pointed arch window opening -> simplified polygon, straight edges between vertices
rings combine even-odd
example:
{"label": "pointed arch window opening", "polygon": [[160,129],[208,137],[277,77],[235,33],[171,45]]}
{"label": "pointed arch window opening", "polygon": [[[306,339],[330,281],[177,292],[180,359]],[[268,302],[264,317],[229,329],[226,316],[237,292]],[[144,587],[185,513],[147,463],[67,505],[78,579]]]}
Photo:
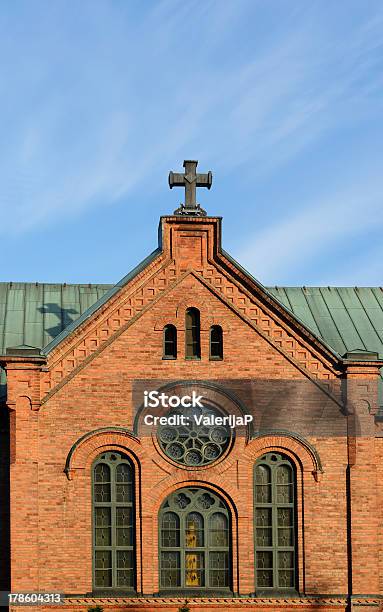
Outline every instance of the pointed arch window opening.
{"label": "pointed arch window opening", "polygon": [[92,475],[93,536],[93,583],[95,591],[110,591],[114,590],[131,592],[135,592],[136,573],[135,569],[134,488],[134,470],[130,460],[122,454],[117,452],[107,452],[99,456],[93,464]]}
{"label": "pointed arch window opening", "polygon": [[168,360],[173,360],[177,359],[177,328],[172,324],[167,324],[163,330],[163,359]]}
{"label": "pointed arch window opening", "polygon": [[200,329],[200,311],[196,308],[192,307],[187,309],[185,315],[185,359],[193,359],[197,360],[201,358]]}

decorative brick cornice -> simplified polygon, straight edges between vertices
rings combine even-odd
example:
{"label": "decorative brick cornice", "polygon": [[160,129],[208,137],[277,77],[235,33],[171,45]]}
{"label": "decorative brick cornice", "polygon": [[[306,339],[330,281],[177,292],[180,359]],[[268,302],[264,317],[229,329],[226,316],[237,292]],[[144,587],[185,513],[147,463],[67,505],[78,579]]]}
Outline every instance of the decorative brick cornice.
{"label": "decorative brick cornice", "polygon": [[[307,377],[327,395],[342,407],[342,403],[329,389],[330,381],[335,376],[330,371],[328,366],[318,360],[306,359],[312,353],[304,351],[305,360],[302,364],[299,358],[299,350],[296,354],[281,341],[276,340],[270,332],[259,327],[258,320],[254,321],[250,315],[219,290],[210,284],[198,271],[186,271],[178,278],[174,278],[173,282],[139,309],[133,317],[119,326],[116,330],[111,329],[103,342],[96,342],[93,349],[89,346],[83,350],[84,354],[77,363],[72,354],[67,354],[48,371],[46,382],[51,385],[51,389],[43,398],[41,404],[45,403],[75,375],[94,358],[98,355],[156,303],[181,283],[186,278],[191,275],[202,284],[252,328],[257,330],[262,337]],[[54,381],[57,374],[60,374],[55,385]],[[276,330],[282,332],[281,328],[277,328],[273,323]],[[295,346],[299,348],[299,343],[297,339]],[[272,322],[271,318],[266,321]]]}
{"label": "decorative brick cornice", "polygon": [[[143,314],[155,303],[182,280],[183,276],[175,280],[174,266],[162,270],[163,274],[158,277],[153,278],[150,287],[145,287],[151,292],[144,298],[142,288],[132,294],[125,299],[123,308],[115,307],[114,311],[105,314],[101,321],[90,329],[88,335],[77,340],[76,347],[72,347],[47,369],[44,388],[47,392],[42,401],[43,404],[66,383],[94,358],[98,355],[120,335],[125,331]],[[155,289],[156,279],[164,281],[160,288]],[[109,324],[114,320],[116,322],[114,326]],[[121,300],[125,296],[120,296]]]}
{"label": "decorative brick cornice", "polygon": [[[326,382],[339,376],[344,366],[340,357],[298,320],[262,286],[221,250],[220,243],[221,230],[220,219],[215,217],[187,218],[170,216],[161,218],[160,229],[161,238],[158,255],[117,291],[97,310],[76,328],[76,333],[70,333],[48,354],[48,369],[42,376],[43,402],[50,397],[50,393],[61,387],[62,383],[94,354],[119,332],[123,331],[153,304],[166,295],[166,291],[175,285],[191,271],[229,304],[287,356],[313,378]],[[206,324],[212,324],[213,317],[208,314]],[[190,254],[188,254],[188,241],[190,241]]]}
{"label": "decorative brick cornice", "polygon": [[[202,610],[207,607],[221,609],[254,610],[266,608],[272,611],[282,608],[288,611],[301,608],[306,609],[326,606],[326,609],[340,609],[344,610],[348,600],[347,595],[337,596],[277,597],[206,597],[199,598],[188,597],[188,603],[192,609]],[[69,607],[74,606],[84,607],[94,605],[99,605],[105,608],[111,607],[118,607],[135,610],[144,609],[162,609],[180,607],[185,601],[185,597],[106,597],[95,597],[65,596],[64,605]],[[378,596],[367,598],[358,598],[353,600],[353,604],[379,606],[383,600]]]}

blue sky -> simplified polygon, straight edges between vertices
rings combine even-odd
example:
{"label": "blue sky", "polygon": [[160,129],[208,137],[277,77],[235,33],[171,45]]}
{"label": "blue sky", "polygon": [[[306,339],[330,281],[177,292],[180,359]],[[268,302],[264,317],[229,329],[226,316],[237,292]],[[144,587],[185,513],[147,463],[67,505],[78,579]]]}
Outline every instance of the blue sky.
{"label": "blue sky", "polygon": [[381,0],[261,0],[149,0],[7,1],[0,10],[0,199],[1,281],[80,282],[116,282],[157,246],[158,216],[172,212],[183,198],[181,190],[167,188],[168,170],[182,170],[183,159],[198,159],[200,171],[213,170],[213,189],[200,191],[198,201],[211,215],[223,215],[223,246],[265,285],[383,285],[383,147],[383,5]]}

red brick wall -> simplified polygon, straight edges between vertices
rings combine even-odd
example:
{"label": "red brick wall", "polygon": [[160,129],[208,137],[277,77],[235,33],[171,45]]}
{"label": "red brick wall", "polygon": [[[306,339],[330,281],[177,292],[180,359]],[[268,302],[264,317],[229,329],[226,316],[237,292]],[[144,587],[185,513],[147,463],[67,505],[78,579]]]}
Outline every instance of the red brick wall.
{"label": "red brick wall", "polygon": [[[138,591],[148,595],[158,592],[158,510],[168,493],[188,484],[200,484],[223,496],[232,514],[233,590],[244,597],[255,591],[253,529],[253,469],[255,460],[270,449],[287,453],[296,467],[299,576],[299,592],[304,595],[348,594],[350,580],[347,535],[349,527],[357,545],[353,570],[354,594],[378,594],[382,589],[382,533],[380,496],[382,451],[371,430],[359,446],[350,477],[354,515],[348,527],[346,475],[350,450],[347,438],[347,418],[340,413],[340,373],[334,361],[313,339],[289,322],[259,293],[250,299],[248,287],[241,289],[217,259],[219,226],[216,219],[187,223],[179,232],[174,218],[164,222],[164,252],[157,260],[96,315],[59,346],[48,359],[48,367],[40,371],[40,364],[8,365],[9,403],[15,414],[15,454],[11,468],[12,555],[12,591],[55,591],[80,595],[92,591],[91,462],[106,449],[124,449],[136,467],[137,580]],[[302,433],[318,453],[323,470],[319,469],[314,455],[305,443],[287,435],[269,435],[252,441],[238,435],[230,454],[215,466],[186,470],[165,459],[150,437],[140,438],[110,431],[86,438],[73,453],[68,476],[63,472],[70,448],[86,433],[102,428],[133,428],[134,409],[131,389],[136,379],[183,380],[239,380],[235,390],[240,400],[258,406],[267,421],[267,403],[262,393],[249,396],[241,381],[295,381],[305,391],[295,394],[293,404],[283,403],[297,435]],[[201,311],[201,361],[184,360],[184,311],[193,305]],[[162,360],[162,328],[171,321],[178,328],[178,360]],[[216,322],[224,329],[224,361],[209,361],[209,327]],[[234,288],[221,293],[200,276],[212,269],[211,278],[227,276],[226,288]],[[305,605],[304,600],[295,604],[302,609],[333,610],[329,602]],[[151,275],[152,294],[145,293],[146,275]],[[293,609],[294,603],[282,603],[268,609]],[[287,420],[282,410],[280,423],[273,418],[274,430]],[[333,385],[322,391],[317,385],[318,381]],[[344,609],[344,599],[340,599],[335,608]],[[198,270],[196,275],[188,273],[188,266]],[[137,291],[143,303],[137,308]],[[219,607],[238,605],[231,601]],[[173,271],[164,275],[163,266]],[[136,609],[150,609],[152,603]],[[373,423],[372,414],[365,418]]]}

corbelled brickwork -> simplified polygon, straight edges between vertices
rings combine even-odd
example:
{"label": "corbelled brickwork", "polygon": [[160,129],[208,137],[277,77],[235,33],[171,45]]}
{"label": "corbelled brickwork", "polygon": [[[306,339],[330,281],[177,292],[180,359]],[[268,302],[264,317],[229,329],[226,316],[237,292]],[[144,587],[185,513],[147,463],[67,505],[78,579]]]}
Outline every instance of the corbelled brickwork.
{"label": "corbelled brickwork", "polygon": [[[11,543],[12,591],[54,591],[66,594],[65,610],[84,610],[97,603],[109,610],[177,610],[185,598],[159,597],[158,546],[158,512],[167,495],[181,487],[200,485],[219,495],[230,511],[232,544],[232,598],[192,598],[190,610],[210,612],[217,609],[276,610],[379,610],[383,584],[382,505],[382,438],[376,437],[377,385],[381,363],[374,359],[344,362],[220,251],[220,219],[205,217],[186,219],[172,216],[161,220],[162,249],[152,261],[89,318],[84,320],[45,357],[4,356],[8,382],[8,405],[11,415]],[[134,394],[136,380],[198,381],[207,393],[228,412],[239,414],[241,404],[255,413],[254,433],[237,435],[230,451],[212,466],[186,469],[165,457],[152,435],[143,435]],[[135,467],[137,598],[92,599],[92,552],[91,465],[106,450],[124,451]],[[298,596],[255,597],[253,473],[255,460],[270,451],[285,453],[295,467],[297,480],[297,538]],[[201,317],[201,360],[185,360],[185,309],[198,307]],[[178,330],[177,360],[163,360],[163,327],[171,322]],[[209,360],[209,330],[212,325],[221,325],[224,337],[224,360]],[[224,393],[219,381],[230,381],[233,396]],[[204,381],[215,381],[209,392],[203,385]]]}

